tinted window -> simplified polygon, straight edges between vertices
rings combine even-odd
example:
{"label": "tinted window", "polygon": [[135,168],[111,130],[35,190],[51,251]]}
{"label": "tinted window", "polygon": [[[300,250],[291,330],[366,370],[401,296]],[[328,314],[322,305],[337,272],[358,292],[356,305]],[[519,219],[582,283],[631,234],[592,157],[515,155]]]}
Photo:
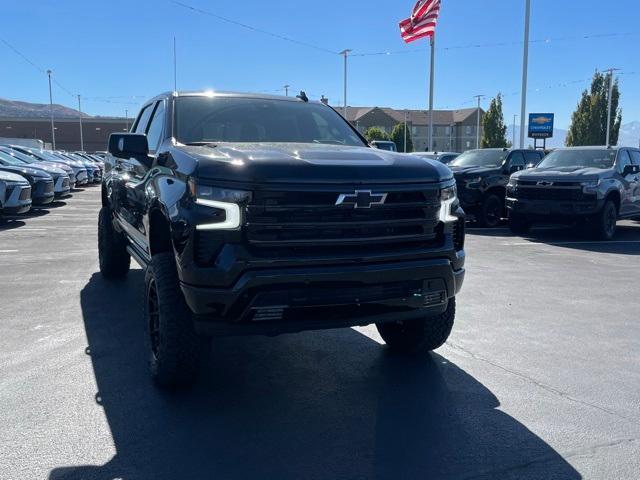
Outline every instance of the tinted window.
{"label": "tinted window", "polygon": [[511,155],[510,164],[512,166],[524,166],[525,164],[525,160],[524,156],[522,152],[515,152]]}
{"label": "tinted window", "polygon": [[502,165],[508,154],[508,152],[501,150],[471,150],[462,154],[448,164],[451,166],[470,167],[483,167],[496,168]]}
{"label": "tinted window", "polygon": [[215,142],[285,142],[329,144],[356,146],[364,146],[363,142],[339,114],[324,105],[311,103],[283,100],[228,97],[194,97],[177,97],[175,104],[175,136],[181,143]]}
{"label": "tinted window", "polygon": [[524,154],[525,160],[527,165],[534,165],[538,163],[541,160],[542,156],[539,152],[533,151],[525,151]]}
{"label": "tinted window", "polygon": [[640,151],[635,150],[631,150],[630,153],[632,158],[632,162],[636,165],[640,165]]}
{"label": "tinted window", "polygon": [[134,133],[146,133],[146,129],[148,124],[149,119],[153,111],[153,107],[156,103],[153,103],[144,108],[141,112],[138,118],[135,129],[134,128]]}
{"label": "tinted window", "polygon": [[624,170],[625,166],[633,164],[632,163],[631,158],[627,150],[621,150],[618,155],[617,164],[619,172],[621,172]]}
{"label": "tinted window", "polygon": [[568,149],[564,150],[556,150],[548,155],[538,164],[537,168],[564,167],[582,167],[606,169],[612,168],[616,157],[616,151],[607,149]]}
{"label": "tinted window", "polygon": [[161,136],[162,134],[165,116],[165,101],[159,102],[153,117],[149,126],[147,135],[149,147],[150,152],[155,152],[159,146],[162,139]]}

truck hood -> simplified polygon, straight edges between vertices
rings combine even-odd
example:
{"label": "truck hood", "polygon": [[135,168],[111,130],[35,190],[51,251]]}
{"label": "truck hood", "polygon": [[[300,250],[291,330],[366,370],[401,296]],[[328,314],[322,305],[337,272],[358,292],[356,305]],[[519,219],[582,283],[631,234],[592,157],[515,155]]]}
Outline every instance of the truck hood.
{"label": "truck hood", "polygon": [[200,178],[230,181],[264,183],[346,183],[350,184],[403,183],[431,183],[440,182],[452,178],[452,173],[446,166],[438,162],[422,159],[414,156],[364,147],[350,147],[320,144],[276,143],[220,143],[207,146],[183,146],[174,147],[198,161],[196,175]]}
{"label": "truck hood", "polygon": [[449,166],[456,178],[463,178],[470,177],[487,176],[500,173],[501,169],[498,167],[465,167]]}
{"label": "truck hood", "polygon": [[537,181],[544,180],[570,182],[574,181],[579,182],[597,180],[608,176],[610,170],[605,170],[596,168],[575,166],[573,167],[559,167],[537,168],[530,169],[517,172],[512,176],[513,179],[527,181]]}

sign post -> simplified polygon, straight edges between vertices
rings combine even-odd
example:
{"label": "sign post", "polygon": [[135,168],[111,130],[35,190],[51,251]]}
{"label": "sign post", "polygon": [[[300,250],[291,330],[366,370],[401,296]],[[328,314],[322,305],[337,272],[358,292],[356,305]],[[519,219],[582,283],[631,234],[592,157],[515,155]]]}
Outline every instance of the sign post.
{"label": "sign post", "polygon": [[546,149],[546,138],[553,138],[554,122],[554,113],[533,113],[529,114],[528,137],[534,139],[534,147],[535,149],[539,148],[537,142],[538,138],[543,140],[542,149]]}

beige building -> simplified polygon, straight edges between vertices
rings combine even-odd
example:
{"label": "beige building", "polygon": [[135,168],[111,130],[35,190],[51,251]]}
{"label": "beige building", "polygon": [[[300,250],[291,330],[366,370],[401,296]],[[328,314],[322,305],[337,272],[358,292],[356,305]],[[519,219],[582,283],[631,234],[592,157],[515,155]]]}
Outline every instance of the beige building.
{"label": "beige building", "polygon": [[[429,114],[428,110],[401,110],[379,107],[347,107],[347,120],[363,134],[368,127],[378,127],[390,134],[395,125],[405,121],[405,116],[411,132],[415,151],[426,151],[428,147],[428,136]],[[477,137],[476,133],[477,127],[478,109],[474,108],[456,110],[434,110],[433,114],[434,118],[434,151],[453,151],[462,152],[476,147]],[[343,107],[334,107],[338,112],[343,113]],[[479,109],[481,123],[484,111]],[[480,137],[482,137],[482,127],[480,127]]]}

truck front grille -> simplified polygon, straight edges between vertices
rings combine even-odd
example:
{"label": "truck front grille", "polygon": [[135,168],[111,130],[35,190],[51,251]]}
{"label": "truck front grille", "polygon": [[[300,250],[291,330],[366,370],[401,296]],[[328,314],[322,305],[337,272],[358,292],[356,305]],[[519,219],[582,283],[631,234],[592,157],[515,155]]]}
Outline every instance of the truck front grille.
{"label": "truck front grille", "polygon": [[568,201],[579,201],[585,199],[581,187],[553,187],[523,186],[519,185],[512,189],[508,192],[508,196],[512,198],[532,200]]}
{"label": "truck front grille", "polygon": [[375,193],[387,193],[384,204],[373,205],[369,208],[354,208],[353,204],[335,205],[340,194],[353,194],[359,187],[346,187],[335,187],[325,190],[300,188],[296,191],[263,191],[255,192],[251,203],[247,209],[246,235],[249,245],[261,249],[283,249],[282,253],[290,252],[303,253],[319,253],[323,251],[339,253],[362,253],[371,251],[437,247],[443,244],[443,228],[439,221],[440,200],[438,188],[419,188],[413,187],[394,189],[382,186],[370,189]]}

